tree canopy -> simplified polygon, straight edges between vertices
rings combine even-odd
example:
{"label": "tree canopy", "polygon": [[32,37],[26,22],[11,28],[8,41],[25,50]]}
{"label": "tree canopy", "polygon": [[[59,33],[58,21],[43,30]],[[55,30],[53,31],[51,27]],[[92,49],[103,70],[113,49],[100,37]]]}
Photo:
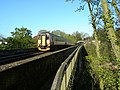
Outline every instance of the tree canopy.
{"label": "tree canopy", "polygon": [[9,37],[5,40],[8,42],[8,45],[7,45],[9,49],[23,48],[28,48],[33,47],[34,40],[33,42],[32,35],[31,30],[30,30],[26,28],[22,27],[23,28],[15,28],[15,31],[13,32],[11,32],[11,37]]}
{"label": "tree canopy", "polygon": [[[95,85],[96,85],[98,81],[98,84],[101,90],[119,90],[120,88],[120,50],[120,41],[119,32],[118,28],[120,28],[120,0],[79,0],[80,6],[78,6],[79,8],[75,11],[80,11],[86,9],[88,9],[90,13],[90,24],[92,25],[94,32],[93,36],[95,40],[95,42],[90,42],[86,44],[86,50],[87,50],[89,55],[87,58],[88,61],[90,66],[87,67],[92,69],[90,69],[91,78],[92,77],[95,81],[93,84],[92,89],[95,90],[99,89],[94,86]],[[74,0],[65,0],[68,1],[76,1]],[[84,8],[85,5],[87,5],[87,8]]]}

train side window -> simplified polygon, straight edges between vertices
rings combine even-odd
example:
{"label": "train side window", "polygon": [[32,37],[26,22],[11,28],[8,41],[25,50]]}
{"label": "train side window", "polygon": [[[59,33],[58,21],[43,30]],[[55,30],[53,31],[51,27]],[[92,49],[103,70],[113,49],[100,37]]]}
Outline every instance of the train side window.
{"label": "train side window", "polygon": [[41,35],[39,35],[39,39],[41,39]]}

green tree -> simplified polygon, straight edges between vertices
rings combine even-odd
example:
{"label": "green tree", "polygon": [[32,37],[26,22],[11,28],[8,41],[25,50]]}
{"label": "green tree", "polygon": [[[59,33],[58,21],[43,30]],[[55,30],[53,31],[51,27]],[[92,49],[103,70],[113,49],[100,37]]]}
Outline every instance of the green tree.
{"label": "green tree", "polygon": [[[99,0],[93,2],[90,2],[90,0],[87,1],[88,7],[89,8],[90,16],[91,16],[92,20],[91,22],[92,22],[92,27],[93,27],[94,33],[93,35],[94,35],[94,38],[95,38],[95,44],[96,44],[96,53],[98,58],[100,58],[100,44],[99,44],[98,36],[97,36],[96,18],[98,16],[98,6],[99,6]],[[97,2],[96,6],[97,5],[97,8],[94,9],[97,10],[96,13],[94,12],[93,11],[92,8],[94,8],[94,5],[91,5],[91,4],[95,4]],[[95,17],[93,13],[95,13]],[[91,7],[91,6],[93,6]],[[98,1],[98,2],[97,1]]]}
{"label": "green tree", "polygon": [[[91,75],[95,81],[99,83],[101,90],[118,90],[118,86],[120,89],[120,81],[119,76],[120,78],[119,68],[118,66],[120,65],[119,60],[120,62],[120,54],[119,40],[117,40],[119,36],[117,30],[115,31],[114,27],[113,16],[111,13],[111,9],[108,5],[108,2],[110,2],[110,0],[79,0],[80,2],[80,8],[78,9],[79,11],[83,9],[86,4],[84,4],[84,2],[87,3],[90,12],[91,18],[91,23],[93,27],[94,31],[94,37],[98,36],[98,39],[100,39],[102,44],[100,45],[101,57],[99,58],[98,59],[95,55],[95,46],[92,42],[87,43],[86,47],[87,47],[88,54],[89,54],[88,58],[87,58],[90,63],[89,66],[90,64],[91,69],[89,70]],[[105,29],[102,30],[100,31],[96,31],[98,30],[98,26],[101,26],[99,25],[101,24],[95,21],[97,20],[102,21],[101,25],[102,24],[104,26],[100,27]],[[102,8],[97,8],[97,5],[98,1],[99,3],[98,7],[102,6]],[[65,0],[68,1],[75,1],[73,0]],[[82,6],[81,7],[82,2],[84,5]],[[97,12],[101,12],[100,14]],[[93,87],[95,84],[94,82]],[[110,58],[113,57],[112,59]],[[116,58],[117,56],[117,60]]]}
{"label": "green tree", "polygon": [[5,39],[1,33],[0,36],[0,50],[4,50],[5,48],[4,39]]}
{"label": "green tree", "polygon": [[0,36],[0,40],[4,38],[4,37],[1,33]]}
{"label": "green tree", "polygon": [[80,33],[81,35],[82,40],[84,40],[84,39],[89,37],[89,34],[87,33],[82,32]]}
{"label": "green tree", "polygon": [[89,35],[86,33],[81,33],[77,31],[75,32],[72,33],[74,34],[68,34],[62,31],[59,30],[55,30],[51,32],[54,34],[60,36],[69,40],[74,43],[78,42],[76,41],[82,40],[86,37]]}
{"label": "green tree", "polygon": [[[87,3],[90,14],[91,18],[91,22],[90,22],[92,25],[94,32],[93,31],[95,40],[96,49],[96,53],[98,58],[100,58],[100,44],[98,39],[97,32],[96,20],[99,13],[98,14],[99,9],[98,9],[100,2],[100,0],[80,0],[80,2],[85,3],[83,2]],[[85,5],[81,6],[79,6],[81,7],[76,10],[79,11],[83,10],[84,6]],[[73,0],[65,0],[68,1],[75,1]]]}
{"label": "green tree", "polygon": [[50,31],[43,29],[39,31],[38,34],[42,33],[43,32],[50,32]]}
{"label": "green tree", "polygon": [[[118,8],[117,4],[115,0],[112,0],[111,4],[114,8],[117,15],[120,21],[120,12]],[[119,2],[120,2],[120,1],[119,0]]]}
{"label": "green tree", "polygon": [[76,42],[82,40],[81,33],[80,34],[77,30],[76,32],[73,32],[72,36],[75,38]]}
{"label": "green tree", "polygon": [[117,28],[115,32],[118,40],[118,42],[117,42],[120,47],[120,28]]}
{"label": "green tree", "polygon": [[56,35],[61,36],[61,33],[63,33],[59,30],[55,30],[51,32]]}
{"label": "green tree", "polygon": [[117,42],[117,40],[114,30],[115,32],[114,27],[114,23],[112,19],[110,10],[109,10],[107,1],[106,0],[102,0],[103,16],[103,19],[105,27],[105,29],[107,33],[108,39],[110,40],[112,48],[114,53],[117,58],[120,58],[120,49],[118,45],[116,44]]}
{"label": "green tree", "polygon": [[15,28],[15,30],[16,31],[12,32],[11,31],[12,37],[8,37],[7,40],[8,44],[10,49],[20,48],[24,48],[35,47],[33,46],[34,44],[34,40],[33,42],[31,30],[26,29],[28,28],[21,27],[23,28]]}
{"label": "green tree", "polygon": [[57,35],[69,40],[74,43],[77,41],[75,37],[76,36],[74,36],[70,34],[66,34],[65,32],[59,30],[55,30],[51,32],[56,35]]}

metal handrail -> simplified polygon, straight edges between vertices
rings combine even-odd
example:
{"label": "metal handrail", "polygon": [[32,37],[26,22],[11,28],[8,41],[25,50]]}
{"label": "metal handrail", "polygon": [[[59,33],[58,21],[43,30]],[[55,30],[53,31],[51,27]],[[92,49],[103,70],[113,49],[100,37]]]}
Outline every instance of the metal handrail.
{"label": "metal handrail", "polygon": [[51,90],[66,90],[68,88],[68,84],[70,80],[71,74],[72,76],[73,68],[77,65],[75,65],[77,61],[77,57],[75,56],[79,56],[78,55],[82,46],[78,46],[70,56],[69,54],[69,56],[61,65],[57,72],[52,85]]}

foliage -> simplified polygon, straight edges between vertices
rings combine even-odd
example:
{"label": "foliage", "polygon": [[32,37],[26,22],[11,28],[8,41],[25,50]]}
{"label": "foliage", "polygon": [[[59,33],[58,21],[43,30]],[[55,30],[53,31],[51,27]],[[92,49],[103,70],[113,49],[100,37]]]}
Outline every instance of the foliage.
{"label": "foliage", "polygon": [[51,32],[56,35],[61,36],[62,34],[62,33],[66,34],[63,32],[59,30],[55,30]]}
{"label": "foliage", "polygon": [[86,33],[81,32],[81,33],[77,31],[75,32],[72,33],[74,34],[67,34],[64,32],[59,30],[55,30],[51,32],[56,35],[61,36],[73,42],[73,43],[77,43],[76,42],[84,39],[85,38],[89,37],[90,36]]}
{"label": "foliage", "polygon": [[1,49],[13,49],[24,48],[28,48],[35,47],[34,44],[34,39],[33,41],[31,30],[26,29],[28,28],[21,27],[23,28],[15,28],[15,31],[13,32],[11,32],[12,37],[11,35],[11,37],[7,37],[5,40],[7,43],[7,45],[2,45],[5,47]]}
{"label": "foliage", "polygon": [[[95,79],[96,82],[100,82],[99,83],[101,90],[116,90],[120,89],[120,66],[119,68],[120,64],[120,36],[119,32],[120,33],[118,29],[116,30],[113,28],[120,26],[118,25],[120,13],[118,12],[120,11],[119,4],[120,1],[118,0],[112,0],[112,3],[111,0],[77,0],[80,2],[80,6],[79,7],[76,11],[80,11],[85,9],[84,6],[85,6],[87,2],[89,7],[91,18],[92,17],[91,21],[90,21],[93,27],[93,28],[95,32],[95,29],[99,30],[96,32],[98,38],[100,42],[100,53],[101,57],[99,58],[95,56],[97,56],[95,52],[95,43],[93,43],[89,41],[87,45],[86,46],[86,50],[87,50],[89,55],[87,58],[89,63],[89,67],[91,67],[90,72],[91,72],[91,76]],[[76,1],[74,0],[65,0],[68,1]],[[111,7],[113,7],[115,11],[113,11]],[[91,7],[93,8],[90,9],[90,7]],[[102,9],[101,7],[102,5]],[[113,12],[115,13],[112,13]],[[95,36],[94,37],[95,39]]]}
{"label": "foliage", "polygon": [[51,32],[44,29],[43,29],[39,31],[38,34],[44,32]]}
{"label": "foliage", "polygon": [[74,33],[72,34],[75,40],[78,41],[82,40],[81,32],[80,34],[77,30],[76,32],[72,32]]}
{"label": "foliage", "polygon": [[[94,50],[95,45],[91,43],[92,44],[88,43],[86,46],[86,49],[89,55],[89,56],[86,57],[89,63],[89,66],[87,66],[92,68],[88,71],[92,74],[91,75],[95,81],[93,85],[96,85],[99,81],[99,83],[101,90],[118,90],[115,88],[119,88],[117,86],[118,78],[119,80],[118,75],[118,68],[115,58],[111,61],[110,57],[106,57],[108,56],[104,53],[102,53],[100,54],[104,57],[98,58],[96,57],[94,51],[95,53],[95,48]],[[104,49],[108,49],[107,47]]]}
{"label": "foliage", "polygon": [[6,46],[7,42],[5,40],[4,36],[1,34],[0,35],[0,50],[5,50],[7,45]]}
{"label": "foliage", "polygon": [[[98,29],[100,30],[96,33],[98,33],[98,37],[101,42],[100,52],[101,56],[102,57],[98,58],[97,59],[95,51],[94,47],[95,49],[95,44],[91,42],[88,42],[85,47],[86,47],[86,49],[89,55],[90,56],[86,57],[89,63],[90,70],[88,71],[90,72],[92,77],[93,77],[95,81],[93,85],[94,85],[93,87],[95,88],[96,83],[98,83],[98,81],[101,89],[102,90],[119,90],[120,88],[120,77],[119,79],[120,75],[120,59],[115,57],[114,53],[111,48],[112,47],[110,42],[107,41],[106,35],[104,29]],[[119,41],[119,30],[118,28],[115,32],[118,39]]]}
{"label": "foliage", "polygon": [[120,28],[117,28],[115,32],[116,34],[116,36],[118,40],[117,44],[120,46]]}

